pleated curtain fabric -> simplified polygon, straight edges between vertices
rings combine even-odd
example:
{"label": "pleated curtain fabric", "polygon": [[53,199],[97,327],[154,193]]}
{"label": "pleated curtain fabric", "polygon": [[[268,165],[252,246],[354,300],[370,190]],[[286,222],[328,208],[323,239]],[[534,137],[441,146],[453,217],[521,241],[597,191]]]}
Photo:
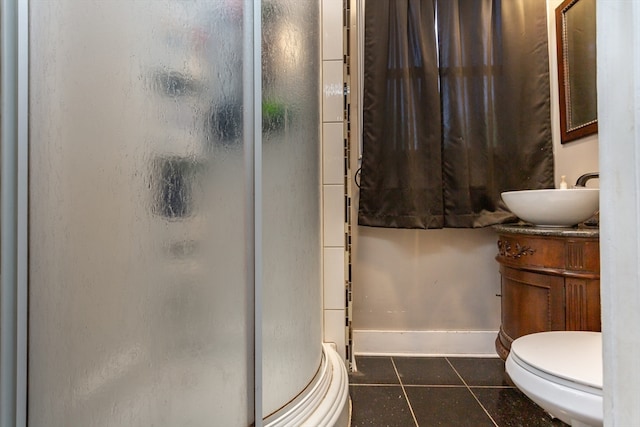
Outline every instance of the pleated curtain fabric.
{"label": "pleated curtain fabric", "polygon": [[550,119],[550,99],[545,2],[526,0],[375,0],[367,3],[365,14],[365,44],[363,126],[363,153],[359,213],[359,225],[401,228],[481,227],[516,220],[500,199],[501,191],[553,187],[553,154]]}
{"label": "pleated curtain fabric", "polygon": [[400,228],[441,228],[443,224],[440,99],[438,89],[438,72],[434,5],[431,1],[417,0],[373,0],[367,2],[365,13],[365,42],[363,134],[364,141],[359,212],[359,223],[365,225]]}

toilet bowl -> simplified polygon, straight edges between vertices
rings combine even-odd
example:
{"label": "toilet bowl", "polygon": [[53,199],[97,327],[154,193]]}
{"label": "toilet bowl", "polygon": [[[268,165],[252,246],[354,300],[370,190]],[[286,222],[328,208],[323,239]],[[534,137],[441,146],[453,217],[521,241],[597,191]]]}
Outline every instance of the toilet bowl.
{"label": "toilet bowl", "polygon": [[574,427],[593,426],[603,426],[602,371],[602,343],[601,332],[565,331],[554,331],[537,333],[523,336],[513,341],[509,355],[506,361],[506,371],[516,386],[526,395],[551,415]]}

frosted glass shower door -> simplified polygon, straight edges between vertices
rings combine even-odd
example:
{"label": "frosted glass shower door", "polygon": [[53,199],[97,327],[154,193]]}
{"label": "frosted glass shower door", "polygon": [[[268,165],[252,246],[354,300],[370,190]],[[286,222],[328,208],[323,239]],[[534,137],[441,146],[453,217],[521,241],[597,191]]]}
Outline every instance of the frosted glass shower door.
{"label": "frosted glass shower door", "polygon": [[253,420],[253,345],[251,291],[248,277],[246,176],[242,95],[243,15],[242,0],[151,1],[31,0],[30,5],[30,241],[28,420],[32,427],[95,426],[248,426]]}
{"label": "frosted glass shower door", "polygon": [[264,258],[263,347],[262,367],[264,416],[270,415],[293,399],[307,386],[317,373],[322,353],[321,278],[320,159],[320,87],[318,73],[320,69],[319,11],[318,2],[310,0],[264,0],[263,4],[262,29],[263,63],[263,134],[262,181],[264,197],[263,210],[263,254]]}

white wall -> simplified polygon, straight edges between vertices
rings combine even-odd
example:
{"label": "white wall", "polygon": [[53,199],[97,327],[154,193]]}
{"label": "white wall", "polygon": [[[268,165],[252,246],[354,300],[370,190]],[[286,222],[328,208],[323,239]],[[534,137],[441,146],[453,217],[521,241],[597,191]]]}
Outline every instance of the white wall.
{"label": "white wall", "polygon": [[[494,258],[496,253],[496,238],[492,229],[399,230],[364,227],[354,227],[353,262],[353,308],[354,352],[399,353],[409,351],[405,341],[420,337],[437,343],[431,346],[427,343],[415,351],[426,353],[478,353],[493,352],[493,340],[500,323],[500,300],[496,295],[500,290],[498,267]],[[563,174],[571,185],[581,173],[598,171],[598,146],[597,135],[567,144],[560,144],[555,43],[555,24],[554,11],[560,0],[548,0],[552,123],[557,183]],[[373,348],[370,331],[385,331],[373,335],[378,338],[378,344]],[[432,331],[452,331],[443,339]],[[488,331],[483,334],[460,334],[461,331]],[[597,185],[597,180],[591,180],[589,185]],[[391,340],[389,331],[397,332]]]}
{"label": "white wall", "polygon": [[[426,354],[479,353],[493,353],[493,341],[500,322],[499,278],[495,256],[495,236],[491,229],[466,230],[462,229],[416,230],[355,227],[353,266],[353,308],[354,352],[359,353],[397,353],[414,352]],[[460,341],[460,334],[438,334],[439,340],[430,334],[418,333],[424,331],[488,331],[481,343]],[[426,341],[419,344],[415,340]],[[379,331],[372,335],[371,330]]]}
{"label": "white wall", "polygon": [[640,352],[640,332],[637,327],[640,322],[640,272],[638,268],[640,229],[640,178],[638,172],[640,161],[638,127],[640,123],[640,71],[638,67],[640,56],[640,3],[618,0],[597,3],[598,47],[598,109],[601,142],[600,155],[603,173],[601,199],[602,317],[604,358],[604,420],[606,426],[634,426],[640,424],[640,370],[637,365]]}

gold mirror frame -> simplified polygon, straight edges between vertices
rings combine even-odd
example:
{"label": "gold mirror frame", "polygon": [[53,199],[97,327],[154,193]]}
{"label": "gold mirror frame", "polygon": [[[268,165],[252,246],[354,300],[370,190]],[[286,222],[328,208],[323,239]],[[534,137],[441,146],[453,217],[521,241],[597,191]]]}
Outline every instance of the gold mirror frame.
{"label": "gold mirror frame", "polygon": [[566,143],[585,136],[597,133],[596,68],[595,0],[565,0],[556,9],[556,26],[558,69],[561,142]]}

